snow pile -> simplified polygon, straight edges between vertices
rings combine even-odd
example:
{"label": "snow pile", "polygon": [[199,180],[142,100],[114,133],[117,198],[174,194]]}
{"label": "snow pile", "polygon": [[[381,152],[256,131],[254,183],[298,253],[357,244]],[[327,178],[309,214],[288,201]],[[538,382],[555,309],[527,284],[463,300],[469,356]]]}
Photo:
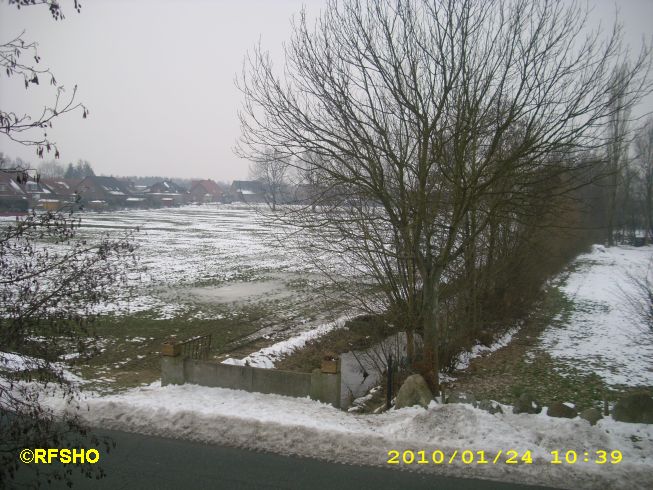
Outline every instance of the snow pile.
{"label": "snow pile", "polygon": [[69,371],[64,363],[48,363],[42,359],[19,354],[0,351],[0,369],[9,372],[16,372],[36,370],[47,368],[60,373],[64,380],[71,383],[80,384],[86,383],[86,381],[78,376]]}
{"label": "snow pile", "polygon": [[635,317],[629,309],[627,296],[637,294],[629,276],[640,277],[647,272],[649,262],[653,256],[653,247],[612,247],[594,246],[591,252],[580,256],[572,263],[576,270],[570,274],[561,290],[574,305],[567,319],[564,314],[554,320],[554,324],[548,327],[541,339],[542,345],[552,357],[587,374],[595,373],[610,385],[653,386],[653,336],[640,319]]}
{"label": "snow pile", "polygon": [[0,368],[4,369],[11,372],[17,372],[36,368],[44,362],[35,358],[23,355],[16,354],[14,353],[0,352]]}
{"label": "snow pile", "polygon": [[[425,464],[399,465],[406,469],[458,476],[551,485],[566,488],[646,488],[653,476],[650,458],[653,453],[653,427],[641,424],[627,424],[605,419],[593,427],[581,419],[557,419],[542,415],[512,414],[507,406],[504,414],[495,415],[461,404],[437,405],[434,401],[428,410],[415,407],[373,415],[348,414],[330,406],[309,400],[190,385],[161,387],[152,385],[121,394],[88,400],[89,411],[81,410],[80,414],[95,426],[205,442],[319,458],[338,462],[387,466],[388,450],[425,450],[428,458],[434,450],[442,450],[448,459],[456,450],[458,455],[453,464]],[[499,450],[504,454],[509,450],[515,450],[521,455],[528,450],[532,452],[533,464],[505,464],[505,458],[492,465],[492,460]],[[618,464],[595,465],[596,450],[621,450],[624,459]],[[460,456],[463,450],[484,451],[489,464],[462,464]],[[549,451],[560,451],[562,460],[567,450],[575,450],[579,456],[577,464],[551,464],[553,457]],[[583,462],[583,453],[588,451],[590,462]]]}

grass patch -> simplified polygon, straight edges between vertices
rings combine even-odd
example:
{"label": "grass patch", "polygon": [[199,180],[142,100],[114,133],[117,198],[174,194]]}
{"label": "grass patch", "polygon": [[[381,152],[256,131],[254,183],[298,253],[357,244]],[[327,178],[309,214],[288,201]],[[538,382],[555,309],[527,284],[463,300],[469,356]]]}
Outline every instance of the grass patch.
{"label": "grass patch", "polygon": [[102,351],[87,360],[78,361],[74,365],[76,371],[85,379],[104,384],[112,384],[114,388],[123,388],[152,382],[160,378],[160,349],[163,342],[171,338],[176,338],[180,340],[199,335],[212,334],[212,352],[220,352],[228,344],[259,329],[260,311],[251,311],[251,315],[225,318],[218,320],[206,320],[190,318],[180,319],[155,319],[145,313],[121,317],[100,317],[95,324],[93,330],[98,339],[98,346]]}
{"label": "grass patch", "polygon": [[544,405],[549,406],[553,401],[573,402],[579,411],[592,407],[602,409],[604,401],[614,402],[626,393],[641,391],[642,387],[618,387],[606,385],[598,375],[585,373],[559,360],[554,359],[538,346],[539,337],[546,327],[555,328],[568,322],[573,312],[585,306],[576,304],[555,285],[548,288],[521,329],[510,344],[489,356],[473,359],[465,372],[454,373],[458,378],[447,386],[447,391],[456,390],[473,393],[477,399],[491,399],[507,404],[512,404],[524,392],[528,392]]}
{"label": "grass patch", "polygon": [[531,356],[528,362],[521,358],[507,370],[489,370],[482,373],[482,377],[499,378],[504,379],[491,384],[480,383],[476,390],[478,397],[492,399],[511,405],[524,391],[530,393],[544,405],[549,405],[555,401],[568,401],[574,403],[579,411],[590,407],[601,408],[604,396],[607,392],[607,387],[599,377],[593,374],[588,375],[569,369],[562,373],[556,370],[556,363],[546,352],[539,352],[536,356]]}

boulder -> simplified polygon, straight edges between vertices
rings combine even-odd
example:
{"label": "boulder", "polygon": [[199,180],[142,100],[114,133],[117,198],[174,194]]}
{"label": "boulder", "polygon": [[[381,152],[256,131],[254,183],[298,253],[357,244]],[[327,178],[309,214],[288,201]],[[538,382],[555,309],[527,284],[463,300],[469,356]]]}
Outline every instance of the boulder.
{"label": "boulder", "polygon": [[476,407],[477,406],[477,402],[473,394],[469,393],[454,391],[447,398],[446,403],[460,403],[471,404]]}
{"label": "boulder", "polygon": [[598,409],[594,408],[590,408],[581,412],[579,415],[582,419],[587,420],[591,425],[595,425],[602,417],[601,413]]}
{"label": "boulder", "polygon": [[484,399],[477,403],[477,407],[490,413],[490,414],[503,413],[502,408],[499,403],[486,399]]}
{"label": "boulder", "polygon": [[557,401],[548,406],[547,415],[551,417],[566,418],[575,418],[577,415],[577,411],[561,402]]}
{"label": "boulder", "polygon": [[615,406],[612,412],[612,416],[614,420],[633,423],[640,423],[653,424],[653,398],[647,394],[641,393],[636,393],[627,395],[620,399]]}
{"label": "boulder", "polygon": [[426,382],[422,376],[418,374],[414,374],[407,378],[402,385],[397,394],[395,405],[396,409],[418,405],[426,408],[434,398]]}
{"label": "boulder", "polygon": [[516,414],[524,413],[533,414],[540,413],[542,409],[541,404],[535,400],[533,396],[528,393],[522,393],[522,394],[515,403],[513,407],[513,413]]}

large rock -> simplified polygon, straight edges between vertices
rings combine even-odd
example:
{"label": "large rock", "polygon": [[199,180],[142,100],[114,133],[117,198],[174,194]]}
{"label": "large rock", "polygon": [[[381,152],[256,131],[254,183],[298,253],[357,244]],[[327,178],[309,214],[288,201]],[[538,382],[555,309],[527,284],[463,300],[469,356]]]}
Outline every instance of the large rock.
{"label": "large rock", "polygon": [[426,408],[434,398],[426,382],[422,376],[418,374],[414,374],[407,378],[402,385],[397,395],[395,405],[396,409],[418,405]]}
{"label": "large rock", "polygon": [[533,414],[540,413],[542,409],[541,404],[535,400],[533,396],[528,393],[522,393],[522,394],[515,403],[513,407],[513,413],[516,414],[524,413]]}
{"label": "large rock", "polygon": [[457,403],[472,404],[474,407],[478,404],[473,394],[455,391],[448,396],[446,403]]}
{"label": "large rock", "polygon": [[598,409],[594,408],[588,408],[580,413],[579,416],[583,419],[588,421],[592,425],[596,425],[597,422],[602,419],[602,414]]}
{"label": "large rock", "polygon": [[612,411],[612,415],[613,419],[624,422],[653,424],[653,398],[647,394],[641,393],[634,393],[626,396],[619,400]]}
{"label": "large rock", "polygon": [[547,415],[551,417],[566,418],[576,418],[577,414],[576,410],[568,406],[561,402],[557,401],[551,404],[548,408]]}
{"label": "large rock", "polygon": [[487,399],[483,399],[478,403],[477,407],[490,413],[490,414],[503,413],[502,408],[499,403]]}

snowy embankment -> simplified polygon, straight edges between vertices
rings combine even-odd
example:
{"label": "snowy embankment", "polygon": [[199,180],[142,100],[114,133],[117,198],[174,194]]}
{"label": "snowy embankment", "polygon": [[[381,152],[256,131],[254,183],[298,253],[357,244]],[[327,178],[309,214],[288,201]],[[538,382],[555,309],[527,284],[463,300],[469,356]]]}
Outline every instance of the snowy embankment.
{"label": "snowy embankment", "polygon": [[590,253],[580,255],[572,264],[575,268],[561,288],[562,292],[573,304],[569,317],[558,317],[542,336],[542,347],[554,358],[586,374],[595,373],[609,385],[644,386],[653,386],[653,334],[644,323],[632,310],[629,299],[637,297],[638,292],[633,282],[633,277],[641,279],[650,274],[649,264],[653,257],[653,247],[616,247],[606,248],[596,244]]}
{"label": "snowy embankment", "polygon": [[283,357],[291,353],[296,349],[300,349],[305,346],[307,342],[314,340],[337,328],[342,328],[345,324],[347,320],[352,318],[354,314],[350,314],[340,317],[334,321],[323,324],[315,328],[290,338],[259,350],[241,359],[228,358],[221,362],[225,364],[238,365],[247,365],[255,367],[270,369],[274,368],[274,363]]}
{"label": "snowy embankment", "polygon": [[[89,411],[81,410],[81,415],[93,426],[304,456],[351,464],[368,464],[472,478],[493,479],[556,486],[562,488],[647,488],[653,476],[650,458],[653,453],[653,426],[621,423],[608,419],[601,420],[594,428],[583,420],[556,419],[543,415],[512,414],[510,408],[504,406],[504,414],[493,415],[468,405],[457,404],[437,405],[434,401],[427,410],[417,407],[395,410],[378,415],[352,415],[312,400],[189,385],[163,387],[152,385],[118,395],[89,399]],[[428,460],[436,449],[444,452],[445,463],[387,465],[389,450],[424,450]],[[598,450],[612,451],[617,449],[623,453],[623,460],[617,464],[595,464]],[[527,451],[532,451],[533,463],[505,464],[508,450],[516,450],[521,457]],[[579,460],[574,464],[552,464],[553,457],[550,451],[560,451],[562,462],[566,451],[576,451]],[[463,464],[460,459],[464,449],[475,453],[474,464]],[[478,451],[484,451],[489,464],[478,464]],[[499,450],[504,455],[493,465],[493,460]],[[455,450],[457,454],[454,464],[447,464]],[[585,452],[590,462],[583,462]]]}

